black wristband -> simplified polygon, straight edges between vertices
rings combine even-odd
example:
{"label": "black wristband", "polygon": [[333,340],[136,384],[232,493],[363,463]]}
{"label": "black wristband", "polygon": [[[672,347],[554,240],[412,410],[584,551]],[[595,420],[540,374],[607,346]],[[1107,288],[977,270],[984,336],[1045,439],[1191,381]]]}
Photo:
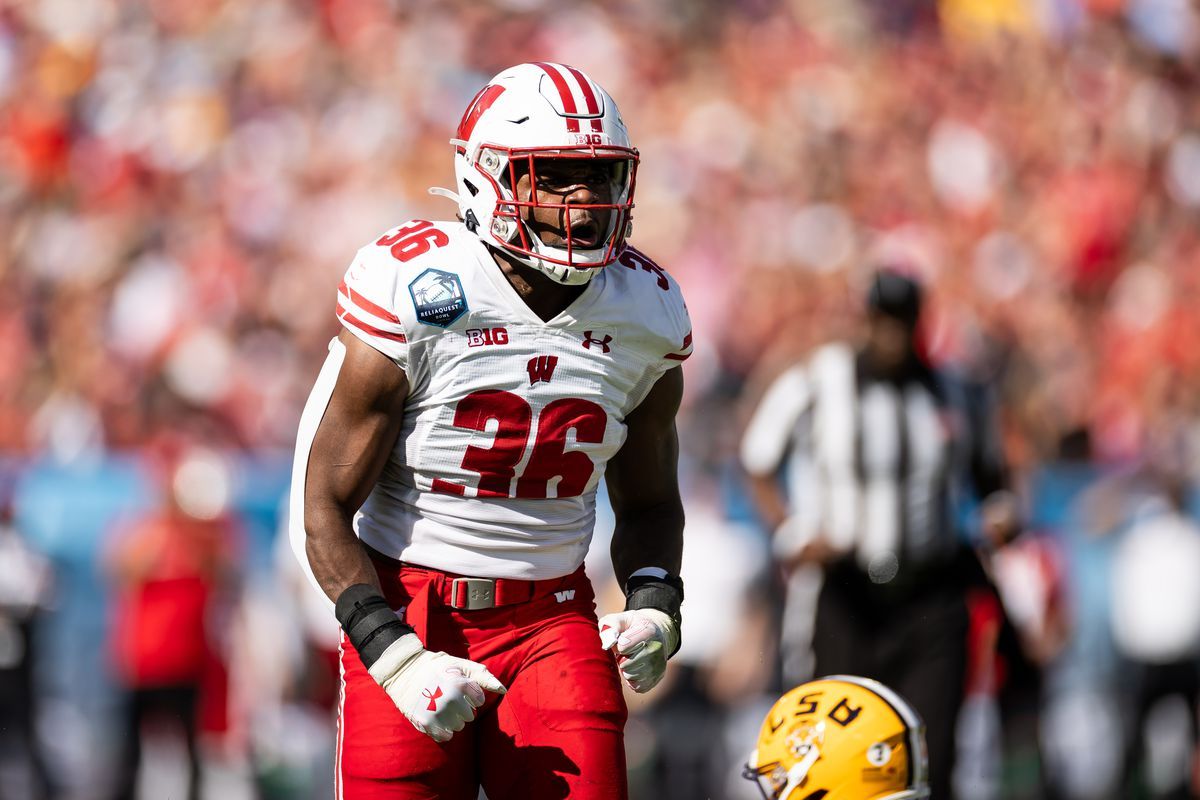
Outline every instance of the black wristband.
{"label": "black wristband", "polygon": [[338,598],[335,605],[335,615],[351,643],[358,652],[364,665],[369,669],[390,645],[405,635],[415,632],[413,628],[400,620],[376,588],[367,584],[355,584],[345,589]]}
{"label": "black wristband", "polygon": [[625,584],[626,610],[633,610],[651,608],[661,611],[669,616],[675,623],[680,635],[675,649],[667,657],[673,656],[678,650],[681,643],[681,606],[684,599],[684,591],[682,579],[677,576],[669,575],[662,578],[650,576],[636,576],[629,579]]}

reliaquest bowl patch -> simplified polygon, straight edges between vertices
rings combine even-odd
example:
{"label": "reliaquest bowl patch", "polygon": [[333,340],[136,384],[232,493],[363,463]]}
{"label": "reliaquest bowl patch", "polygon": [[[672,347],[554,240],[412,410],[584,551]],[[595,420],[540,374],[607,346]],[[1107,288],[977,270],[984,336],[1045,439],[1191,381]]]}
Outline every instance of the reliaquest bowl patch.
{"label": "reliaquest bowl patch", "polygon": [[409,290],[415,307],[417,319],[422,323],[444,328],[450,325],[462,316],[468,308],[461,282],[456,274],[435,269],[426,269],[409,284]]}

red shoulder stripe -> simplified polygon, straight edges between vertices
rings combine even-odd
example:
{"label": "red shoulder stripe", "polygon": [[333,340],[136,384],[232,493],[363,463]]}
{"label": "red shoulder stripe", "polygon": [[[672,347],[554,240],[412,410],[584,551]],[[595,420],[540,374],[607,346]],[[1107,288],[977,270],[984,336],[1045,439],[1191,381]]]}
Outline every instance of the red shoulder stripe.
{"label": "red shoulder stripe", "polygon": [[339,303],[337,314],[340,320],[351,325],[368,334],[400,343],[407,343],[406,335],[384,330],[377,328],[366,323],[353,316],[346,308]]}
{"label": "red shoulder stripe", "polygon": [[394,324],[401,324],[400,320],[396,315],[371,301],[349,287],[343,279],[339,286],[339,290],[355,305],[374,316]]}

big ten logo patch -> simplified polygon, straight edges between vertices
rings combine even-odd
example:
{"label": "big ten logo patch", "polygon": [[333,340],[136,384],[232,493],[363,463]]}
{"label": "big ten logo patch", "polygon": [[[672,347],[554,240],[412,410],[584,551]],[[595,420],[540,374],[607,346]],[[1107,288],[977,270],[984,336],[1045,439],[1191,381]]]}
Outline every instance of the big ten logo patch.
{"label": "big ten logo patch", "polygon": [[496,328],[472,329],[466,329],[467,342],[469,347],[477,347],[495,345],[505,345],[509,343],[509,336],[506,327],[494,327]]}

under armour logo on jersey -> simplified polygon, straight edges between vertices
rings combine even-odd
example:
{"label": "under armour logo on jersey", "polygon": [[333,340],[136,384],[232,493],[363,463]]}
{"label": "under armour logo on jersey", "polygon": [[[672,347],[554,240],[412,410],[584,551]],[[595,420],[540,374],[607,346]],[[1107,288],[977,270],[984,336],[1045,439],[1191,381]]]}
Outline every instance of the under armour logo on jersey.
{"label": "under armour logo on jersey", "polygon": [[428,689],[422,690],[422,695],[429,700],[429,704],[426,710],[433,711],[437,711],[437,700],[443,695],[443,691],[438,685],[432,692]]}
{"label": "under armour logo on jersey", "polygon": [[604,335],[603,338],[597,338],[593,336],[593,331],[589,330],[584,332],[584,339],[582,343],[584,348],[591,350],[594,345],[604,353],[609,353],[610,349],[609,345],[612,341],[613,337],[610,335]]}
{"label": "under armour logo on jersey", "polygon": [[558,603],[562,603],[566,601],[574,599],[576,592],[574,589],[553,592]]}
{"label": "under armour logo on jersey", "polygon": [[535,356],[527,362],[527,369],[529,374],[531,386],[540,381],[550,383],[559,358],[552,355]]}

